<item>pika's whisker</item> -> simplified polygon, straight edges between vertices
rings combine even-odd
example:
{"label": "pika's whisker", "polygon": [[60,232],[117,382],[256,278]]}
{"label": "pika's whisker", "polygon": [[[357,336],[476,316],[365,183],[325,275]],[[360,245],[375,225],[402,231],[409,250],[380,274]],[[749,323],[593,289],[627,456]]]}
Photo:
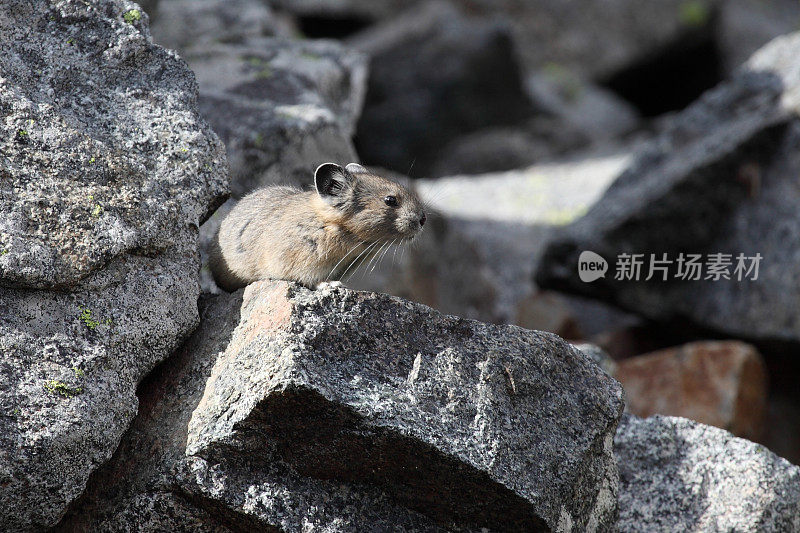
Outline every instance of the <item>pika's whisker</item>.
{"label": "pika's whisker", "polygon": [[362,242],[359,242],[352,248],[348,251],[346,255],[341,258],[336,264],[330,272],[328,276],[326,277],[326,281],[329,281],[331,277],[336,270],[348,256],[360,246],[366,243]]}
{"label": "pika's whisker", "polygon": [[360,258],[371,249],[376,245],[377,245],[379,241],[375,241],[367,247],[360,253],[356,257],[348,266],[346,270],[345,270],[340,278],[344,283],[345,277],[352,267],[357,264]]}
{"label": "pika's whisker", "polygon": [[373,272],[380,262],[382,262],[388,252],[389,251],[396,240],[396,239],[391,242],[391,243],[387,245],[385,249],[381,255],[380,259],[377,260],[370,271],[370,273]]}
{"label": "pika's whisker", "polygon": [[368,271],[371,272],[369,269],[371,265],[376,264],[383,250],[389,243],[388,239],[381,246],[376,253],[372,257],[364,270],[363,274],[366,274]]}
{"label": "pika's whisker", "polygon": [[411,172],[415,163],[416,160],[416,156],[412,161],[412,162],[407,173],[405,174],[409,177],[411,177]]}
{"label": "pika's whisker", "polygon": [[[365,265],[368,265],[369,261],[374,257],[375,251],[374,244],[372,250],[362,258],[354,270],[353,270],[348,278],[348,282],[349,281],[355,278],[360,268]],[[381,241],[376,241],[376,245]]]}
{"label": "pika's whisker", "polygon": [[398,248],[400,248],[402,245],[402,241],[396,245],[394,248],[393,256],[392,261],[392,265],[394,265],[396,261]]}

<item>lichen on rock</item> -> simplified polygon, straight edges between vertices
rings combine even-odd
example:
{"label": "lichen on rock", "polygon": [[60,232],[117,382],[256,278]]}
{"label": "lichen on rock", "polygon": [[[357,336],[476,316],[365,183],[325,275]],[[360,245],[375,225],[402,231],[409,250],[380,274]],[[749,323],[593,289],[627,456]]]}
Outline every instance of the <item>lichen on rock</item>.
{"label": "lichen on rock", "polygon": [[0,321],[0,412],[15,414],[0,419],[0,530],[35,531],[54,525],[84,488],[90,474],[110,457],[137,409],[135,386],[151,368],[173,351],[197,324],[197,227],[224,199],[229,185],[222,144],[198,115],[195,77],[174,54],[151,43],[146,16],[134,3],[123,0],[76,1],[12,0],[0,3],[0,41],[5,46],[0,62]]}

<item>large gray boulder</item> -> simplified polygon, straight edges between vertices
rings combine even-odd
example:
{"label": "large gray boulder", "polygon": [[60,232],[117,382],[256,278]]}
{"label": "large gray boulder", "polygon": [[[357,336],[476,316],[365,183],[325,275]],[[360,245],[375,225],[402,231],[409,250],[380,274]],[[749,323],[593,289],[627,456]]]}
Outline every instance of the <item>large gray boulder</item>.
{"label": "large gray boulder", "polygon": [[414,166],[412,175],[426,176],[440,151],[448,142],[465,133],[492,126],[520,124],[536,112],[524,89],[522,74],[515,56],[508,27],[500,22],[466,17],[451,5],[435,1],[360,34],[348,43],[370,57],[370,73],[364,111],[358,125],[357,145],[360,156],[368,163],[407,173]]}
{"label": "large gray boulder", "polygon": [[698,38],[713,39],[713,15],[717,0],[688,1],[684,0],[662,0],[648,4],[648,9],[641,9],[641,4],[633,0],[584,0],[580,2],[566,2],[559,0],[460,0],[478,15],[500,12],[506,13],[511,22],[515,41],[523,62],[530,69],[555,66],[571,72],[584,79],[604,80],[616,73],[646,61],[667,49]]}
{"label": "large gray boulder", "polygon": [[331,41],[292,41],[275,38],[250,38],[241,43],[200,45],[183,51],[183,56],[197,76],[200,89],[200,106],[203,114],[226,145],[231,177],[233,196],[239,197],[260,186],[278,183],[306,185],[317,166],[326,161],[357,161],[351,139],[361,108],[366,81],[366,61],[362,55]]}
{"label": "large gray boulder", "polygon": [[198,323],[196,300],[198,295],[196,243],[198,226],[224,199],[228,182],[222,145],[198,115],[195,79],[181,60],[151,42],[146,15],[132,2],[106,0],[93,3],[14,0],[0,4],[0,39],[5,49],[0,61],[3,80],[0,84],[0,271],[0,451],[0,529],[12,531],[40,530],[57,522],[69,503],[81,493],[91,472],[110,457],[137,408],[135,389],[141,378],[179,345]]}
{"label": "large gray boulder", "polygon": [[111,463],[95,479],[81,505],[60,525],[67,530],[86,528],[124,529],[139,521],[157,523],[156,512],[144,503],[156,496],[169,517],[185,514],[187,522],[212,509],[220,525],[247,530],[278,529],[297,532],[312,526],[331,531],[360,531],[377,527],[413,531],[464,530],[607,530],[616,522],[616,468],[610,447],[622,407],[621,388],[589,359],[556,336],[508,326],[495,326],[439,314],[424,306],[388,296],[347,290],[335,284],[313,291],[285,282],[258,282],[234,294],[215,297],[207,305],[203,326],[142,391],[145,407]]}
{"label": "large gray boulder", "polygon": [[[796,266],[800,260],[800,222],[796,210],[800,197],[797,179],[800,161],[796,147],[800,139],[800,68],[795,58],[800,51],[800,33],[777,39],[759,52],[729,81],[703,96],[698,102],[666,123],[653,141],[584,217],[553,238],[543,255],[536,278],[541,285],[602,298],[658,321],[680,319],[733,337],[797,342],[800,338],[800,316],[797,312],[800,287]],[[676,280],[679,253],[700,253],[705,264],[713,253],[729,254],[728,278],[717,279],[704,267],[700,280]],[[607,276],[589,284],[581,281],[577,274],[577,259],[583,250],[595,251],[611,263]],[[615,262],[620,253],[645,254],[641,282],[615,279]],[[644,282],[651,253],[660,260],[665,253],[673,262],[665,282],[658,272],[655,278]],[[736,274],[737,255],[762,257],[755,281],[755,271],[741,276]]]}
{"label": "large gray boulder", "polygon": [[663,531],[682,531],[705,532],[732,531],[787,532],[800,530],[800,468],[777,456],[759,444],[735,437],[726,431],[682,418],[655,416],[645,420],[625,414],[615,437],[614,448],[620,471],[620,513],[619,530],[623,533]]}

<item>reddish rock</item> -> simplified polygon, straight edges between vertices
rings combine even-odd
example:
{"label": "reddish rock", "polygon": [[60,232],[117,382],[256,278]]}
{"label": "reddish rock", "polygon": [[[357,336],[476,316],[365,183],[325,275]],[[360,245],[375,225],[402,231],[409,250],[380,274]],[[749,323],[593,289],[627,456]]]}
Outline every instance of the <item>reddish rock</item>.
{"label": "reddish rock", "polygon": [[767,379],[764,364],[760,355],[751,345],[736,341],[718,342],[699,342],[662,350],[619,362],[616,377],[624,386],[628,410],[637,416],[646,417],[657,414],[685,417],[703,423],[726,429],[739,436],[755,441],[762,437],[767,393]]}

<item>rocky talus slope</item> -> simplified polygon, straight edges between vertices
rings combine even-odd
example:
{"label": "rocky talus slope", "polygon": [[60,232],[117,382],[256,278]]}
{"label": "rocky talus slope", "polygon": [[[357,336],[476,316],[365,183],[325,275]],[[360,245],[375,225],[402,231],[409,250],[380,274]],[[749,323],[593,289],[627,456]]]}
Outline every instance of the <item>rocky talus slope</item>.
{"label": "rocky talus slope", "polygon": [[[797,159],[797,36],[784,37],[762,50],[734,78],[676,117],[658,123],[651,143],[634,140],[618,151],[478,177],[458,176],[417,183],[446,218],[433,215],[419,246],[374,285],[438,306],[440,311],[399,297],[327,284],[315,290],[282,281],[260,281],[234,294],[200,293],[200,224],[207,242],[223,211],[229,176],[222,144],[203,117],[227,144],[237,195],[276,180],[304,183],[317,162],[355,160],[351,138],[359,121],[370,59],[340,43],[286,38],[294,32],[286,11],[249,0],[196,2],[199,19],[182,18],[187,0],[146,3],[161,19],[160,35],[182,55],[161,48],[150,38],[148,14],[128,0],[5,0],[0,7],[0,248],[0,531],[240,532],[487,531],[792,531],[800,529],[800,470],[762,446],[683,418],[623,416],[623,387],[609,374],[631,377],[631,369],[592,345],[575,346],[550,333],[486,322],[535,321],[564,300],[538,291],[532,276],[573,291],[564,268],[574,269],[570,251],[590,237],[604,254],[637,246],[763,247],[773,262],[764,265],[762,282],[735,290],[732,284],[659,285],[629,289],[607,279],[585,290],[655,319],[676,315],[741,336],[795,340],[798,329],[792,310]],[[734,403],[755,405],[764,381],[738,379],[760,362],[753,348],[728,343],[727,385],[720,382],[716,423],[756,436],[724,391],[740,387]],[[523,16],[506,32],[465,19],[432,25],[445,30],[437,55],[475,29],[475,42],[495,42],[499,66],[507,65]],[[675,360],[707,362],[698,344],[649,357],[673,369],[671,390],[693,376]],[[466,47],[455,80],[486,64],[478,50]],[[497,135],[481,127],[470,142],[531,136],[515,127]],[[560,232],[557,228],[589,209],[586,219]],[[513,101],[520,100],[522,78],[514,73]],[[599,207],[589,208],[613,180]],[[554,320],[569,335],[569,320]],[[545,241],[555,239],[538,263]]]}

